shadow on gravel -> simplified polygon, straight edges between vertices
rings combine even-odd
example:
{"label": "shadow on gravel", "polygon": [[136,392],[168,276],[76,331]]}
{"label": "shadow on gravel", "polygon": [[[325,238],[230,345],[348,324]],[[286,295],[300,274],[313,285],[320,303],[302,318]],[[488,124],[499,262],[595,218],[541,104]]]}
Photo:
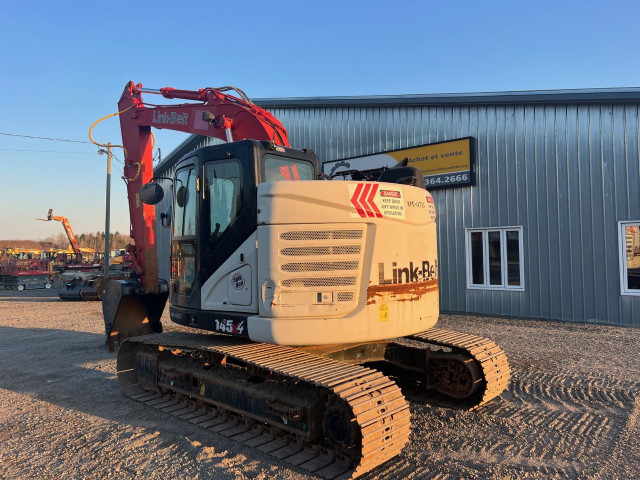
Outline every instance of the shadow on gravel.
{"label": "shadow on gravel", "polygon": [[0,297],[0,302],[26,302],[30,303],[34,302],[41,303],[52,303],[65,302],[57,296],[55,297]]}
{"label": "shadow on gravel", "polygon": [[[0,326],[0,396],[4,389],[25,396],[18,400],[20,414],[9,422],[13,427],[8,436],[3,437],[5,425],[0,422],[0,448],[0,460],[6,451],[11,451],[10,460],[16,458],[14,451],[48,452],[50,461],[43,467],[41,453],[34,454],[32,459],[18,461],[18,467],[26,478],[212,478],[230,480],[237,478],[239,469],[250,474],[256,472],[273,473],[270,459],[240,456],[243,447],[229,445],[229,441],[131,400],[123,395],[115,374],[115,354],[107,352],[103,334],[44,328],[20,328]],[[43,446],[43,441],[57,444],[54,457],[50,448]],[[106,424],[95,419],[79,418],[82,414],[97,417],[110,423]],[[109,466],[95,460],[102,456],[109,458]],[[52,409],[38,402],[46,402],[58,408]],[[156,454],[161,461],[148,462]],[[77,468],[74,476],[69,468]],[[18,424],[25,430],[15,430]],[[50,475],[42,474],[44,468]]]}
{"label": "shadow on gravel", "polygon": [[58,296],[58,289],[40,289],[19,291],[15,290],[6,290],[0,286],[0,302],[64,302]]}
{"label": "shadow on gravel", "polygon": [[115,354],[107,352],[104,342],[104,336],[100,334],[57,329],[20,328],[0,326],[0,388],[5,389],[66,408],[116,421],[123,421],[122,404],[126,404],[115,374]]}

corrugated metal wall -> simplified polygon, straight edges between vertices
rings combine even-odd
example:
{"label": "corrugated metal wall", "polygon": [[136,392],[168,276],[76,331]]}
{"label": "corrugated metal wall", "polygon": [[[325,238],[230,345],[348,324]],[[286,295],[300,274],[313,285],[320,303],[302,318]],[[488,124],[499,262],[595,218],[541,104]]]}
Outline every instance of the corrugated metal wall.
{"label": "corrugated metal wall", "polygon": [[[477,138],[476,186],[433,191],[439,217],[441,304],[443,310],[640,326],[640,297],[620,296],[617,221],[640,219],[639,125],[637,105],[597,105],[558,105],[398,107],[275,108],[270,110],[288,129],[292,146],[312,148],[325,161],[469,136]],[[465,228],[508,226],[523,225],[525,281],[525,292],[466,289]]]}
{"label": "corrugated metal wall", "polygon": [[[433,191],[438,215],[440,259],[441,303],[442,310],[640,326],[640,297],[620,296],[617,225],[618,220],[640,220],[639,122],[637,105],[576,104],[556,105],[441,106],[274,108],[269,109],[287,128],[292,145],[299,148],[312,148],[325,161],[469,136],[477,138],[476,186]],[[465,228],[523,225],[525,291],[467,290],[466,285]]]}

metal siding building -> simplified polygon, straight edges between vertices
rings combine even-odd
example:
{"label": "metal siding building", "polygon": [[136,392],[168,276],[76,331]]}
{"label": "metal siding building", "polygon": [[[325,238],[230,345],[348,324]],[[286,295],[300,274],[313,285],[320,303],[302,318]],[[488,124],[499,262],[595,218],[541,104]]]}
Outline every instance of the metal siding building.
{"label": "metal siding building", "polygon": [[[618,221],[640,219],[639,120],[640,88],[585,90],[362,97],[330,97],[255,100],[271,112],[287,127],[292,147],[314,149],[322,162],[470,136],[476,138],[475,186],[432,191],[438,212],[439,263],[442,311],[448,311],[640,326],[640,296],[621,295],[618,230]],[[524,291],[468,290],[465,228],[523,226]],[[156,175],[167,171],[185,153],[216,140],[191,136],[156,167]],[[161,276],[168,276],[168,231],[160,236]]]}

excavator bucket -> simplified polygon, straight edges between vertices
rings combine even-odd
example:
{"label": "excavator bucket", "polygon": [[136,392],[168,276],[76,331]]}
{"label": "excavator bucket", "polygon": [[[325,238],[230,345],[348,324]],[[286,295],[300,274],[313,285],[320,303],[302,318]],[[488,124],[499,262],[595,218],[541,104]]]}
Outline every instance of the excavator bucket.
{"label": "excavator bucket", "polygon": [[81,292],[85,285],[85,280],[79,278],[75,278],[70,281],[63,284],[62,288],[59,290],[58,295],[62,300],[69,301],[82,301],[83,299],[81,295]]}
{"label": "excavator bucket", "polygon": [[160,279],[158,293],[144,293],[142,286],[134,278],[125,280],[112,280],[106,284],[103,300],[103,315],[105,323],[106,341],[109,351],[114,351],[115,345],[130,337],[135,336],[162,332],[162,326],[160,321],[168,296],[168,284]]}
{"label": "excavator bucket", "polygon": [[79,293],[83,301],[98,301],[102,300],[103,290],[103,283],[104,277],[99,276],[95,278],[87,280]]}
{"label": "excavator bucket", "polygon": [[103,276],[97,276],[89,279],[75,278],[63,285],[58,294],[62,300],[71,301],[98,301],[102,300],[103,290]]}

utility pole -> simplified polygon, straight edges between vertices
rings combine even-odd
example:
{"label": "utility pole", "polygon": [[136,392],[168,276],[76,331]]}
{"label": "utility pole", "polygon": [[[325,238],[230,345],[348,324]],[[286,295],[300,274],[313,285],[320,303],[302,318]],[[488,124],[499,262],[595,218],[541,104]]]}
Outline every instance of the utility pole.
{"label": "utility pole", "polygon": [[[106,202],[105,225],[105,248],[103,265],[104,269],[104,273],[103,274],[105,279],[109,278],[110,243],[109,241],[110,233],[110,196],[111,174],[111,161],[112,153],[111,151],[112,145],[109,141],[107,145],[107,168],[106,191]],[[106,152],[102,149],[98,151],[101,155]]]}

